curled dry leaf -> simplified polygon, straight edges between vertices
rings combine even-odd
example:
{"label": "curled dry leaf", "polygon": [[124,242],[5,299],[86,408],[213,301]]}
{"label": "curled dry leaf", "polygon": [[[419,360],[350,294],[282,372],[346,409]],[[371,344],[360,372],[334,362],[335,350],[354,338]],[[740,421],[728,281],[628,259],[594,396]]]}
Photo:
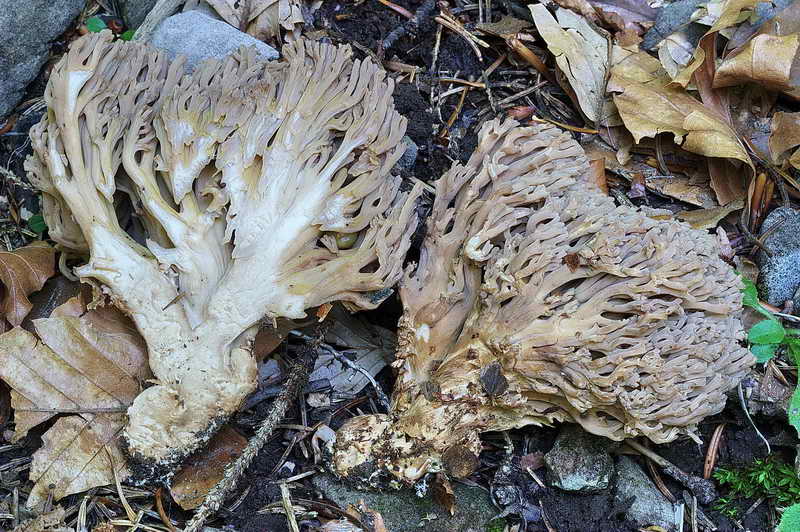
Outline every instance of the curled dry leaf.
{"label": "curled dry leaf", "polygon": [[715,227],[722,219],[732,212],[742,209],[744,206],[744,199],[738,199],[724,206],[680,212],[676,215],[678,219],[688,223],[693,229],[707,229]]}
{"label": "curled dry leaf", "polygon": [[[783,92],[793,98],[800,99],[800,42],[797,35],[800,30],[800,5],[793,3],[781,11],[775,16],[760,26],[752,38],[744,42],[738,42],[738,46],[726,57],[718,69],[714,81],[715,88],[750,82],[758,83],[770,89]],[[728,46],[736,45],[732,40]]]}
{"label": "curled dry leaf", "polygon": [[37,335],[18,327],[0,336],[0,377],[11,387],[16,426],[14,441],[23,437],[30,428],[64,411],[80,414],[60,418],[43,436],[43,446],[34,455],[29,478],[36,483],[28,500],[29,506],[35,506],[47,498],[49,486],[54,486],[52,493],[55,501],[67,495],[114,482],[111,463],[121,479],[129,474],[117,439],[125,423],[124,412],[141,390],[141,384],[149,375],[146,347],[132,323],[119,311],[109,308],[86,311],[77,297],[55,309],[51,317],[33,320]]}
{"label": "curled dry leaf", "polygon": [[791,72],[792,66],[800,46],[800,38],[797,33],[783,36],[763,34],[757,35],[747,43],[739,53],[725,59],[718,68],[714,81],[714,88],[726,87],[751,82],[759,83],[770,89],[785,91],[793,90]]}
{"label": "curled dry leaf", "polygon": [[705,167],[699,157],[685,151],[681,153],[696,159],[689,159],[681,162],[681,169],[690,173],[686,175],[681,174],[665,176],[654,166],[649,165],[637,158],[631,158],[622,165],[617,159],[615,152],[596,140],[585,146],[588,160],[602,159],[606,170],[631,181],[634,173],[640,173],[645,175],[645,187],[650,191],[668,197],[674,198],[686,203],[700,207],[709,208],[719,206],[709,185],[709,176]]}
{"label": "curled dry leaf", "polygon": [[644,33],[645,29],[653,24],[657,13],[656,9],[650,7],[649,3],[639,0],[589,0],[589,4],[593,6],[600,19],[607,25],[620,32],[626,32],[633,31],[640,35]]}
{"label": "curled dry leaf", "polygon": [[736,134],[723,118],[694,98],[684,89],[672,85],[669,77],[658,60],[641,51],[615,47],[608,90],[614,93],[614,100],[624,124],[637,142],[646,137],[652,137],[665,132],[673,133],[676,144],[689,151],[706,156],[739,160],[753,168],[750,158]]}
{"label": "curled dry leaf", "polygon": [[[781,164],[785,161],[787,152],[792,149],[800,145],[800,112],[796,113],[776,112],[772,119],[771,126],[771,131],[768,142],[770,154],[773,160],[777,164]],[[796,168],[800,168],[800,150],[795,150],[788,159],[789,164]]]}
{"label": "curled dry leaf", "polygon": [[[725,0],[717,3],[710,2],[707,6],[710,17],[715,18],[714,22],[701,40],[708,38],[722,30],[733,26],[742,21],[742,17],[746,18],[747,12],[752,10],[759,3],[764,0]],[[674,78],[674,82],[684,87],[690,83],[693,73],[703,64],[706,54],[702,46],[698,45],[695,50],[692,61]]]}
{"label": "curled dry leaf", "polygon": [[612,101],[606,97],[606,81],[608,76],[609,44],[608,39],[591,26],[586,20],[568,9],[559,8],[556,13],[558,20],[553,17],[543,4],[530,5],[530,10],[538,31],[547,44],[549,51],[554,54],[557,64],[568,80],[570,85],[575,92],[582,111],[591,121],[609,125],[619,125],[619,120]]}
{"label": "curled dry leaf", "polygon": [[170,492],[174,500],[185,510],[197,508],[201,504],[208,493],[223,477],[226,466],[239,456],[247,444],[246,438],[233,428],[225,425],[212,439],[203,451],[189,458],[174,478],[170,486]]}
{"label": "curled dry leaf", "polygon": [[35,242],[24,247],[10,252],[4,251],[0,252],[0,282],[3,290],[1,303],[3,316],[14,326],[19,326],[32,307],[27,296],[33,292],[41,289],[45,282],[54,275],[55,255],[55,249],[45,242]]}
{"label": "curled dry leaf", "polygon": [[278,38],[281,30],[293,32],[304,22],[302,12],[302,0],[255,0],[244,2],[237,0],[206,0],[225,21],[260,40],[272,40]]}

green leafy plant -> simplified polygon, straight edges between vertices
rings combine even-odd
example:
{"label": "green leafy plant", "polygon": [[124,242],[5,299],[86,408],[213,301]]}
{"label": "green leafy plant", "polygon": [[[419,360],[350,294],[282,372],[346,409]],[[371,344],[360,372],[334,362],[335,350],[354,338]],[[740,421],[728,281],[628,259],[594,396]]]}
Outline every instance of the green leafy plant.
{"label": "green leafy plant", "polygon": [[86,20],[86,27],[88,31],[93,33],[97,33],[107,28],[106,24],[101,18],[97,16],[93,16]]}
{"label": "green leafy plant", "polygon": [[[800,329],[784,327],[777,317],[759,302],[756,285],[751,280],[743,279],[744,286],[743,293],[743,305],[751,308],[768,318],[753,325],[748,333],[748,339],[751,351],[758,362],[765,363],[774,357],[781,346],[785,347],[787,351],[793,358],[796,364],[800,365]],[[796,388],[790,401],[788,411],[789,423],[800,433],[800,388]]]}
{"label": "green leafy plant", "polygon": [[[104,20],[96,15],[86,20],[86,27],[90,33],[97,33],[109,27]],[[128,41],[132,40],[135,32],[132,28],[118,35],[119,40]]]}
{"label": "green leafy plant", "polygon": [[726,501],[720,498],[717,503],[725,502],[732,503],[732,497],[751,499],[762,497],[772,499],[778,506],[788,506],[800,503],[800,480],[794,470],[793,466],[778,458],[770,457],[757,461],[745,468],[737,469],[718,468],[714,473],[714,477],[720,485],[728,488],[729,496]]}
{"label": "green leafy plant", "polygon": [[42,214],[34,214],[27,222],[28,228],[35,233],[40,234],[44,232],[47,228],[46,223]]}
{"label": "green leafy plant", "polygon": [[713,509],[732,520],[738,520],[740,516],[740,512],[739,508],[735,506],[735,501],[729,497],[719,497],[713,506]]}

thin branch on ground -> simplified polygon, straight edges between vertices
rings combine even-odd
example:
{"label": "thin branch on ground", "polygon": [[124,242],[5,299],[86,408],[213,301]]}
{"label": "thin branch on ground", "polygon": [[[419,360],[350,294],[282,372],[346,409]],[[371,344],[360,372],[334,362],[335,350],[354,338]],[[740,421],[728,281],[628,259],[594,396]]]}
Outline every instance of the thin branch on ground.
{"label": "thin branch on ground", "polygon": [[196,532],[200,530],[206,520],[219,510],[227,497],[234,489],[247,468],[270,437],[273,431],[283,418],[290,404],[304,388],[318,351],[322,336],[320,334],[317,339],[309,343],[303,351],[298,354],[299,359],[290,367],[287,381],[283,390],[273,403],[269,413],[259,426],[254,437],[250,440],[240,456],[226,467],[224,475],[217,485],[210,491],[203,502],[185,528],[183,532]]}
{"label": "thin branch on ground", "polygon": [[158,25],[165,19],[175,13],[184,4],[185,0],[159,0],[148,14],[143,22],[134,34],[133,40],[142,41],[148,41]]}

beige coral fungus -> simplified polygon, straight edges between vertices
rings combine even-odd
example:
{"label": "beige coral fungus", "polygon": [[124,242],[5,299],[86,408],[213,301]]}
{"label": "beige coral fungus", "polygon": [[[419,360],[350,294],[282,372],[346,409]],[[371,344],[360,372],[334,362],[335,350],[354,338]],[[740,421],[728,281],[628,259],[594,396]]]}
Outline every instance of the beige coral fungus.
{"label": "beige coral fungus", "polygon": [[435,470],[462,477],[474,470],[481,447],[478,433],[565,421],[578,423],[590,432],[616,440],[643,435],[660,444],[692,431],[700,420],[723,409],[726,393],[741,379],[754,359],[742,345],[740,282],[732,269],[718,257],[717,244],[712,236],[675,221],[657,221],[632,208],[619,206],[582,179],[589,171],[582,149],[569,135],[548,124],[520,127],[512,121],[486,123],[480,133],[478,149],[466,164],[457,164],[436,183],[436,198],[418,265],[407,272],[399,291],[405,308],[399,331],[398,376],[390,414],[353,417],[339,431],[331,447],[335,470],[342,476],[370,485],[410,483]]}
{"label": "beige coral fungus", "polygon": [[[26,162],[31,178],[45,194],[45,215],[53,238],[64,248],[89,255],[86,264],[75,269],[78,276],[100,285],[115,304],[130,314],[147,343],[155,385],[142,391],[129,410],[125,441],[143,476],[152,478],[198,448],[256,386],[256,365],[249,351],[260,319],[304,317],[305,309],[338,299],[354,309],[376,307],[402,275],[402,261],[417,223],[413,206],[420,189],[399,193],[400,180],[389,173],[403,151],[405,120],[392,107],[393,84],[371,61],[352,61],[350,49],[300,40],[283,48],[284,62],[264,63],[247,49],[221,61],[211,60],[191,74],[183,74],[181,61],[170,63],[164,54],[140,43],[113,42],[109,31],[80,38],[53,70],[46,92],[47,114],[31,133],[35,154]],[[138,215],[134,218],[142,229],[128,233],[119,216],[125,194]],[[335,242],[343,234],[356,235],[353,247],[341,250]]]}

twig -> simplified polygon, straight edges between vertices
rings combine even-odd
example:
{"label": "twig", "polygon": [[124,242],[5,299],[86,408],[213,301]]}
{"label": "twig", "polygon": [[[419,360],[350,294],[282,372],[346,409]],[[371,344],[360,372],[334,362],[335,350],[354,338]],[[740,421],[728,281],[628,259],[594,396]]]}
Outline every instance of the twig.
{"label": "twig", "polygon": [[170,520],[164,508],[162,499],[161,494],[163,488],[159,487],[154,494],[156,506],[157,511],[162,521],[167,528],[172,532],[177,532],[177,530]]}
{"label": "twig", "polygon": [[287,484],[284,482],[280,484],[281,496],[284,510],[292,532],[299,532],[299,527],[295,517],[292,503],[290,497],[290,493]]}
{"label": "twig", "polygon": [[741,406],[749,422],[757,434],[765,444],[767,449],[767,454],[771,454],[771,449],[770,445],[768,441],[759,430],[752,418],[747,405],[744,395],[742,386],[740,381],[737,388],[739,398]]}
{"label": "twig", "polygon": [[143,41],[148,41],[156,28],[162,21],[176,12],[186,0],[159,0],[147,15],[145,19],[136,31],[132,40]]}
{"label": "twig", "polygon": [[647,465],[652,477],[652,479],[656,486],[659,490],[668,500],[674,504],[677,500],[675,496],[671,492],[665,484],[658,471],[655,466],[655,464],[652,460],[648,458],[647,461]]}
{"label": "twig", "polygon": [[710,477],[716,463],[723,431],[726,425],[724,422],[716,427],[709,444],[705,460],[703,478],[708,480]]}
{"label": "twig", "polygon": [[437,6],[437,0],[426,0],[417,10],[411,19],[404,24],[396,28],[391,32],[387,36],[380,44],[379,49],[379,54],[382,58],[385,52],[393,47],[397,40],[409,33],[415,35],[422,24],[426,22],[432,17]]}
{"label": "twig", "polygon": [[747,209],[742,209],[739,222],[740,229],[746,240],[764,251],[769,257],[773,256],[772,251],[758,238],[750,231],[749,224],[747,218]]}
{"label": "twig", "polygon": [[716,494],[713,485],[710,481],[689,475],[681,470],[676,466],[641,444],[631,439],[624,442],[629,446],[654,462],[668,475],[692,491],[697,497],[701,504],[708,504],[716,498]]}
{"label": "twig", "polygon": [[556,532],[556,529],[553,528],[548,519],[541,499],[538,500],[541,512],[543,522],[547,528],[548,532]]}
{"label": "twig", "polygon": [[378,0],[379,2],[388,7],[409,20],[411,20],[414,18],[414,14],[411,13],[406,9],[388,0]]}
{"label": "twig", "polygon": [[248,443],[244,450],[238,458],[227,466],[223,477],[219,482],[207,495],[205,499],[185,528],[183,532],[196,532],[200,530],[204,522],[212,515],[219,510],[228,495],[235,487],[238,481],[269,438],[275,428],[283,418],[290,404],[305,385],[320,343],[321,337],[310,343],[304,353],[300,353],[300,360],[291,367],[287,381],[283,390],[273,403],[267,416],[260,424],[255,435]]}

